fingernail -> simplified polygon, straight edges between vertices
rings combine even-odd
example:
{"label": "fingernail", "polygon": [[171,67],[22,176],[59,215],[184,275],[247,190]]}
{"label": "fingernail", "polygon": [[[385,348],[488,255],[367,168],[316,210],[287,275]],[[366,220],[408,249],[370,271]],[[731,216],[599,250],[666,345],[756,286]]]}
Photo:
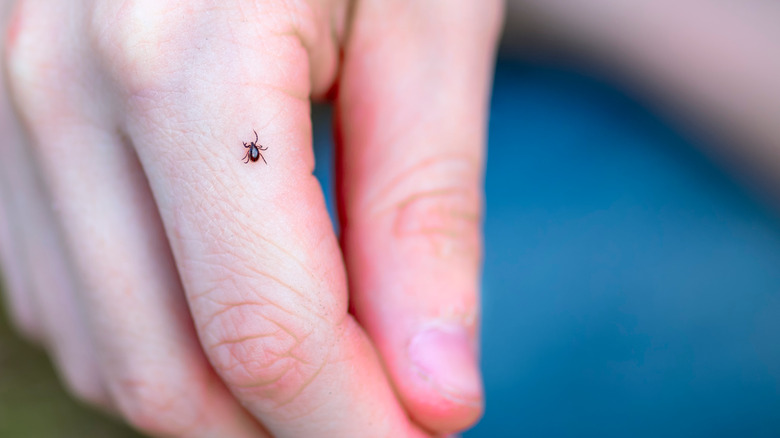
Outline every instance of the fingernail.
{"label": "fingernail", "polygon": [[411,360],[422,377],[431,383],[438,392],[448,399],[464,404],[481,404],[483,390],[481,378],[475,352],[466,330],[459,326],[438,326],[424,330],[416,335],[410,343],[408,352]]}

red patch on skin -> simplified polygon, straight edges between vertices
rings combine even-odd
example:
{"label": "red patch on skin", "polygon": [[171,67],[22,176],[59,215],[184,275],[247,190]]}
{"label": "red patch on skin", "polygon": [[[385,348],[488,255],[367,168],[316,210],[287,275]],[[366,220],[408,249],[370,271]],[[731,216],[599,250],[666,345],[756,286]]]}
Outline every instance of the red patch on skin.
{"label": "red patch on skin", "polygon": [[21,11],[21,7],[17,6],[12,13],[9,19],[6,34],[6,51],[10,51],[16,44],[18,37],[19,32],[21,28],[21,18],[22,16]]}

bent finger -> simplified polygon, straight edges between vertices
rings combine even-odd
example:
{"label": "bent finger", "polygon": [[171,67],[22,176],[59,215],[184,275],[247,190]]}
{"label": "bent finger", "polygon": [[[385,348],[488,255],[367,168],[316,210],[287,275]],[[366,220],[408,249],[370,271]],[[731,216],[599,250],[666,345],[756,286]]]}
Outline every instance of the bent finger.
{"label": "bent finger", "polygon": [[[23,12],[26,26],[33,26],[19,37],[15,50],[21,51],[14,63],[16,80],[33,82],[19,84],[21,106],[31,127],[46,125],[46,129],[32,132],[33,147],[50,193],[58,206],[57,217],[81,287],[75,300],[83,308],[84,318],[97,347],[98,367],[94,374],[103,378],[119,412],[134,426],[154,436],[220,437],[243,438],[267,436],[233,398],[210,368],[200,349],[187,313],[186,304],[154,204],[142,171],[129,144],[122,139],[113,111],[107,110],[113,92],[100,72],[80,57],[77,44],[69,40],[53,40],[55,34],[47,29],[61,29],[67,25],[60,20],[70,6],[49,4],[50,8],[63,7],[62,14],[35,10],[41,3],[30,4]],[[40,65],[42,59],[59,67],[53,77],[45,77]],[[27,38],[38,38],[35,47],[51,48],[51,52],[23,50],[31,43]],[[59,83],[68,83],[69,87],[55,87]]]}
{"label": "bent finger", "polygon": [[[313,169],[309,93],[308,55],[282,3],[266,2],[245,17],[238,8],[225,8],[183,23],[153,23],[153,43],[142,46],[178,56],[152,56],[156,63],[128,81],[127,131],[135,143],[150,182],[178,266],[199,336],[212,364],[237,397],[275,436],[423,436],[412,427],[396,400],[373,349],[364,332],[347,313],[346,280],[338,246]],[[191,75],[156,75],[161,71],[173,71],[176,65],[191,65]],[[241,162],[245,154],[261,147],[264,160]],[[226,37],[206,41],[205,36],[215,33]],[[199,50],[181,50],[193,43]],[[261,24],[251,17],[263,17]]]}

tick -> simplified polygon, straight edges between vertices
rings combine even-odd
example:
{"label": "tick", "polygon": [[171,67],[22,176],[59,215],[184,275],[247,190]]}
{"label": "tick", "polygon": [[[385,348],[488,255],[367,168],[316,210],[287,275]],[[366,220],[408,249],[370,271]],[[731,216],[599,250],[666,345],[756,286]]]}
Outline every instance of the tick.
{"label": "tick", "polygon": [[248,149],[245,155],[242,159],[245,159],[244,163],[248,163],[249,161],[256,162],[261,157],[266,165],[267,163],[261,152],[267,150],[268,146],[264,147],[262,145],[258,145],[259,139],[258,135],[254,129],[253,131],[256,136],[256,141],[248,143],[243,142],[244,147]]}

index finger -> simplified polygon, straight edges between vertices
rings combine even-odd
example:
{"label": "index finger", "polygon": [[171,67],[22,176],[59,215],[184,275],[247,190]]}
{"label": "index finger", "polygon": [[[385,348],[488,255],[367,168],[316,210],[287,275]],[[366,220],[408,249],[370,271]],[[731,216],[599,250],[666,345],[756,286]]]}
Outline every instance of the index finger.
{"label": "index finger", "polygon": [[[144,21],[139,22],[131,9],[116,25],[122,56],[114,72],[126,86],[127,118],[123,129],[133,143],[149,179],[188,299],[198,334],[210,361],[236,397],[277,436],[366,436],[423,436],[422,432],[411,426],[390,388],[370,341],[347,311],[346,279],[338,245],[326,210],[321,189],[312,172],[314,165],[311,143],[309,56],[282,2],[267,2],[244,16],[238,2],[215,9],[190,11],[186,19],[161,11],[156,14],[143,11]],[[263,154],[264,160],[253,161],[254,153]],[[248,150],[250,161],[241,162]]]}

